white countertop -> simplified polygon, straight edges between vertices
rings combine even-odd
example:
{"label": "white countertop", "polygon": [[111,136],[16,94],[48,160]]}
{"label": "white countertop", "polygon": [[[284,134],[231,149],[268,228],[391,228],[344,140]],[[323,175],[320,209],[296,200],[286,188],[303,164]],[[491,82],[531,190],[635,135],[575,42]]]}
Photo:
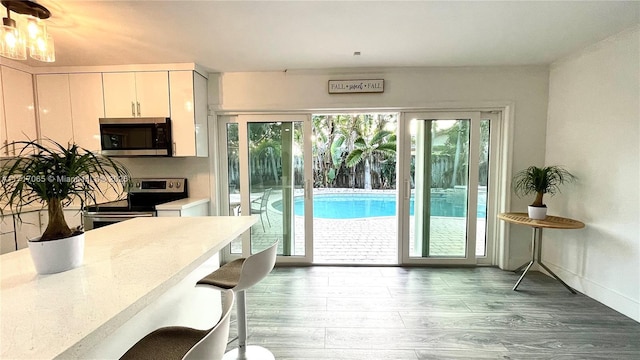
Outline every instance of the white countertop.
{"label": "white countertop", "polygon": [[0,255],[1,277],[0,301],[1,339],[0,359],[50,359],[55,357],[76,358],[100,342],[139,311],[181,280],[256,222],[257,217],[168,217],[138,218],[86,232],[85,256],[83,266],[72,270],[52,275],[36,275],[28,249]]}
{"label": "white countertop", "polygon": [[182,199],[156,205],[155,208],[157,210],[173,210],[173,211],[177,210],[181,211],[198,205],[205,204],[209,202],[209,198],[194,198],[190,197],[188,198]]}

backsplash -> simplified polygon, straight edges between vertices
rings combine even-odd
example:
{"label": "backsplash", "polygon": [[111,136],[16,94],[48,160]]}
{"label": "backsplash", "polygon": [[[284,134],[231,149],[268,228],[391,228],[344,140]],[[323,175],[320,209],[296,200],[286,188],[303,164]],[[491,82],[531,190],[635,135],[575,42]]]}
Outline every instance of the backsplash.
{"label": "backsplash", "polygon": [[142,157],[138,158],[113,158],[126,166],[134,177],[145,178],[159,177],[160,178],[183,177],[188,179],[188,191],[190,197],[211,198],[210,190],[211,182],[209,171],[209,158],[185,157],[186,158],[153,157],[145,158]]}

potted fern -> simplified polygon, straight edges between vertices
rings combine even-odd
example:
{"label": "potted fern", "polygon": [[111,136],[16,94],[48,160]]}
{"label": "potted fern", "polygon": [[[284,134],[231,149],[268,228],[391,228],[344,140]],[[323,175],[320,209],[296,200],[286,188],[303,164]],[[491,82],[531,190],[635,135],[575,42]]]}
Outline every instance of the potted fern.
{"label": "potted fern", "polygon": [[93,153],[74,144],[67,147],[50,140],[38,141],[18,141],[4,146],[17,149],[17,156],[0,160],[0,214],[4,215],[7,211],[17,214],[17,220],[23,207],[35,204],[41,204],[47,208],[49,219],[42,236],[28,241],[30,251],[36,270],[40,275],[65,271],[81,265],[83,260],[84,246],[84,232],[80,229],[70,229],[64,217],[63,207],[75,202],[83,208],[88,204],[95,204],[98,196],[105,197],[113,193],[119,198],[123,195],[130,177],[127,169],[119,163],[99,154]]}
{"label": "potted fern", "polygon": [[575,181],[576,177],[561,166],[555,166],[541,167],[531,166],[526,169],[520,171],[513,177],[513,187],[515,194],[521,197],[531,194],[537,194],[532,204],[528,206],[528,214],[531,219],[546,219],[547,208],[543,201],[544,194],[553,195],[558,192],[560,185]]}

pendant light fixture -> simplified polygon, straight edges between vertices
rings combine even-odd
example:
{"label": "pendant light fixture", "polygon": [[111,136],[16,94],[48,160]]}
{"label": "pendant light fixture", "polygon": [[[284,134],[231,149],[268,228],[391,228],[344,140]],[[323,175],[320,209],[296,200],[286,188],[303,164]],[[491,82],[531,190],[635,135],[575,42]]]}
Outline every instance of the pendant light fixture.
{"label": "pendant light fixture", "polygon": [[[50,11],[43,6],[33,1],[2,0],[0,3],[6,8],[7,17],[3,18],[2,28],[0,30],[0,56],[6,57],[16,60],[26,60],[26,50],[29,49],[30,58],[45,62],[55,62],[55,52],[53,39],[47,31],[46,25],[42,20],[46,19],[50,17]],[[11,18],[11,11],[19,15]]]}

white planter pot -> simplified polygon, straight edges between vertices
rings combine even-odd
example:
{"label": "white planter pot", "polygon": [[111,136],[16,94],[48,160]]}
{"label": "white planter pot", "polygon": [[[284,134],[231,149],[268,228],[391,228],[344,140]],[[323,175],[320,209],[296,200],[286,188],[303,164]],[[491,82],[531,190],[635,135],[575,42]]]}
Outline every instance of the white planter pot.
{"label": "white planter pot", "polygon": [[528,214],[529,218],[539,220],[543,220],[546,218],[547,208],[546,206],[540,207],[532,206],[528,206]]}
{"label": "white planter pot", "polygon": [[67,238],[48,241],[36,241],[40,237],[28,241],[29,250],[37,272],[39,274],[51,274],[61,272],[75,268],[82,265],[84,253],[84,233]]}

